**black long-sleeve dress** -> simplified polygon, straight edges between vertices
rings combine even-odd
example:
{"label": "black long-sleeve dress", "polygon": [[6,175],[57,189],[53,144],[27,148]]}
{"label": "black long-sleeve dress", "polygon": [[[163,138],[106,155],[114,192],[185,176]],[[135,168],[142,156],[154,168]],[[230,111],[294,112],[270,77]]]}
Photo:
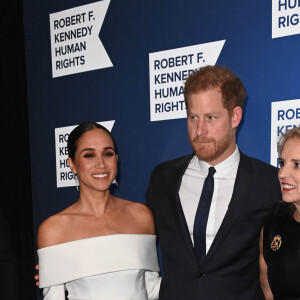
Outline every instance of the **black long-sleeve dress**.
{"label": "black long-sleeve dress", "polygon": [[275,300],[300,300],[300,223],[296,222],[288,213],[283,216],[275,218],[269,223],[264,226],[263,253],[268,269],[268,279]]}

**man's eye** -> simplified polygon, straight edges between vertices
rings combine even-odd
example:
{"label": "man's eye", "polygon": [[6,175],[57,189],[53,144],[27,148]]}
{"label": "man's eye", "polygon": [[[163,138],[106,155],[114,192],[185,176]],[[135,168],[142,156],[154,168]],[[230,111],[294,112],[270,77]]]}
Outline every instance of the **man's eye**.
{"label": "man's eye", "polygon": [[300,167],[300,163],[299,162],[295,162],[295,167],[298,168]]}

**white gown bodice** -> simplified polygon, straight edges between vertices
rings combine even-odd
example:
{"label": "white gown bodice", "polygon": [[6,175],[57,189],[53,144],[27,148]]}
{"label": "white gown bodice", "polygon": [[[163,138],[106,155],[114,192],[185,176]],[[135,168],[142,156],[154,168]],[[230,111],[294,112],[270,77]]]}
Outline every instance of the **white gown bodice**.
{"label": "white gown bodice", "polygon": [[159,268],[158,264],[156,248],[156,236],[152,235],[130,234],[118,234],[89,238],[65,243],[43,248],[38,250],[40,270],[40,287],[44,289],[44,300],[58,300],[65,299],[65,288],[68,292],[68,299],[73,300],[140,300],[157,299],[160,285],[160,279],[158,275]]}

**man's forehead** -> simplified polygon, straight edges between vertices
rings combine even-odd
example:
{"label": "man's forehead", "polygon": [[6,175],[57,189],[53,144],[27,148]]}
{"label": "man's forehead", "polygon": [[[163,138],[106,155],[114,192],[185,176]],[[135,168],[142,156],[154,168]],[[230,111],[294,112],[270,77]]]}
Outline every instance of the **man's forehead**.
{"label": "man's forehead", "polygon": [[222,94],[220,88],[218,87],[211,87],[203,89],[200,86],[199,89],[196,90],[189,95],[189,97],[195,95],[203,94],[211,92],[216,92],[220,94]]}

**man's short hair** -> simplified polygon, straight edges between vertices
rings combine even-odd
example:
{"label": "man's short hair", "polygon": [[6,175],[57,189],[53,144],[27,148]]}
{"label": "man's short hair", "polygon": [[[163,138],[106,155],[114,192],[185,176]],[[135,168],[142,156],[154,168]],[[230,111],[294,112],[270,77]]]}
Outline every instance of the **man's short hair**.
{"label": "man's short hair", "polygon": [[222,97],[223,105],[229,112],[233,111],[234,107],[239,106],[243,109],[246,96],[246,91],[244,86],[241,80],[231,71],[228,68],[220,66],[205,66],[191,73],[187,79],[185,84],[184,93],[186,108],[188,108],[188,100],[190,95],[212,90],[217,90],[221,93]]}

